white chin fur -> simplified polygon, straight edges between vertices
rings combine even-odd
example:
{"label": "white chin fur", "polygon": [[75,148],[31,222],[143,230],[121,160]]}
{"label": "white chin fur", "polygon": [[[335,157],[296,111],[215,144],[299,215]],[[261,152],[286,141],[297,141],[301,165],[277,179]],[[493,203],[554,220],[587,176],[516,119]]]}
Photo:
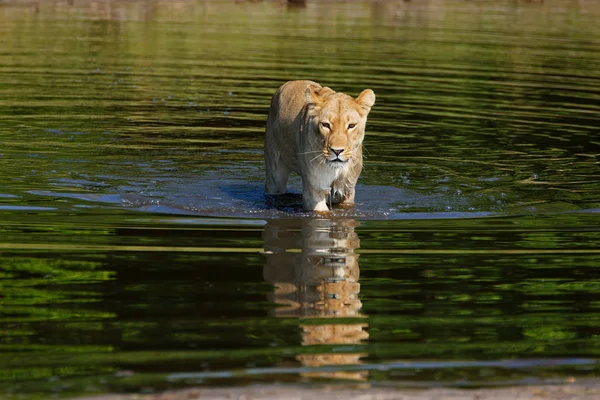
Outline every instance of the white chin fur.
{"label": "white chin fur", "polygon": [[347,167],[348,166],[348,162],[342,162],[328,161],[327,164],[329,167],[337,169],[342,169]]}

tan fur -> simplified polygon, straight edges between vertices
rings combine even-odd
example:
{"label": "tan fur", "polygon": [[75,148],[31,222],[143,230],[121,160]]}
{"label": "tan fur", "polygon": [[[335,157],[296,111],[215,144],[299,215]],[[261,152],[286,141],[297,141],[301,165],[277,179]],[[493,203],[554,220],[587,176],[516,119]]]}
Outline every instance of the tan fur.
{"label": "tan fur", "polygon": [[282,194],[286,192],[286,184],[291,171],[298,173],[302,177],[303,187],[302,197],[304,209],[308,211],[328,211],[327,200],[331,194],[331,203],[353,204],[355,194],[355,186],[362,169],[362,143],[364,136],[367,116],[375,101],[375,96],[372,90],[366,88],[356,99],[313,82],[304,80],[287,82],[279,88],[273,97],[268,118],[265,139],[265,159],[266,177],[265,190],[267,194]]}

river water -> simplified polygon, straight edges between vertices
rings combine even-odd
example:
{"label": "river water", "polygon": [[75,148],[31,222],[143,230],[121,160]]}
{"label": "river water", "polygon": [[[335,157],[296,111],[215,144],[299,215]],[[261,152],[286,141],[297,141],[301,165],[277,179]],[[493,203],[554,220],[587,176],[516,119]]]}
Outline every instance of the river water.
{"label": "river water", "polygon": [[[257,383],[351,383],[392,386],[477,386],[578,381],[598,374],[600,353],[600,23],[600,4],[584,1],[313,1],[291,7],[282,2],[126,1],[8,1],[0,6],[0,390],[15,398],[41,399],[105,392],[152,392],[195,385],[239,385]],[[273,203],[264,201],[262,139],[271,95],[289,79],[311,79],[354,96],[369,87],[378,95],[367,125],[365,168],[358,184],[356,207],[325,218],[300,211],[300,179],[290,181],[291,193]]]}

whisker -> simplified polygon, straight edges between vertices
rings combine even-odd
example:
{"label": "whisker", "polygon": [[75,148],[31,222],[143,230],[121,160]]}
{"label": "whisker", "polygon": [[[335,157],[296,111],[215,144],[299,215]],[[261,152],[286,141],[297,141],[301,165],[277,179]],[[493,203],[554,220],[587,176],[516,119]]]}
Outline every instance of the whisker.
{"label": "whisker", "polygon": [[309,161],[309,163],[311,163],[317,159],[319,157],[323,155],[320,151],[320,154],[319,154]]}
{"label": "whisker", "polygon": [[314,151],[301,152],[295,153],[298,155],[310,154],[314,153],[318,153],[322,151],[323,150],[318,150]]}
{"label": "whisker", "polygon": [[[367,148],[366,148],[363,143],[362,148],[370,157],[370,153]],[[363,162],[361,172],[366,171],[366,168],[364,163]],[[368,159],[368,156],[363,153],[362,155],[364,159]]]}

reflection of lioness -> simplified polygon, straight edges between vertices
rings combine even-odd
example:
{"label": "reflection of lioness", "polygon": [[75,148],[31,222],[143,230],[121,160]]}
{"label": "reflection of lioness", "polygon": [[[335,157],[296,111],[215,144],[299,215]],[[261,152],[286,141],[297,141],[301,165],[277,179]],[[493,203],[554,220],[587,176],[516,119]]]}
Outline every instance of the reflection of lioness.
{"label": "reflection of lioness", "polygon": [[331,203],[354,203],[355,186],[362,169],[362,144],[367,116],[375,101],[375,96],[372,90],[366,89],[356,99],[310,81],[290,81],[281,86],[272,99],[267,124],[265,139],[266,194],[282,194],[286,192],[286,184],[291,170],[302,176],[303,188],[303,204],[305,210],[327,211],[326,197],[331,193]]}

